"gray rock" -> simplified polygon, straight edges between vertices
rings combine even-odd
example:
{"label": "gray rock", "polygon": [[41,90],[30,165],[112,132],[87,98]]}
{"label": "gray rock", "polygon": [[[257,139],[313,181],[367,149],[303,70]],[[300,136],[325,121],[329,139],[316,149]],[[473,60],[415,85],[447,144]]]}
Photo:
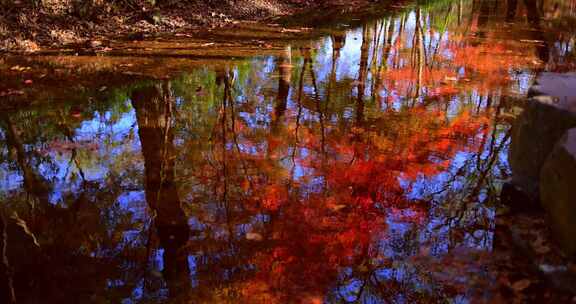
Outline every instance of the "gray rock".
{"label": "gray rock", "polygon": [[553,98],[558,107],[565,109],[569,111],[576,112],[576,73],[566,73],[562,74],[556,73],[542,73],[537,79],[535,85],[530,88],[529,95],[532,96],[549,96]]}
{"label": "gray rock", "polygon": [[541,175],[540,192],[541,202],[544,208],[547,210],[551,225],[554,235],[565,252],[570,255],[576,257],[576,127],[567,131],[554,148],[552,152],[548,157],[542,169]]}
{"label": "gray rock", "polygon": [[531,88],[530,93],[533,97],[529,99],[524,110],[515,121],[512,132],[511,146],[509,152],[509,160],[513,175],[512,182],[537,202],[539,195],[539,182],[542,166],[556,143],[568,129],[576,127],[576,73],[561,74],[551,73],[543,73],[537,80],[536,84]]}
{"label": "gray rock", "polygon": [[509,152],[509,160],[513,175],[513,183],[517,185],[531,197],[537,197],[538,193],[540,173],[545,160],[551,152],[556,143],[568,129],[576,127],[576,113],[564,109],[556,106],[552,98],[545,96],[539,96],[530,99],[521,115],[518,117],[513,126],[511,144]]}

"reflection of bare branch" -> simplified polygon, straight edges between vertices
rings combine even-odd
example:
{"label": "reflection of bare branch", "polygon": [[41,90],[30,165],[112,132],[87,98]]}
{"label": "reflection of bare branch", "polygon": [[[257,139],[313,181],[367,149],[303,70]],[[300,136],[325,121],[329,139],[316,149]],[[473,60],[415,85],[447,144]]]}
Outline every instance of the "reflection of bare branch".
{"label": "reflection of bare branch", "polygon": [[68,126],[65,120],[64,115],[61,110],[58,112],[60,119],[59,125],[67,139],[71,142],[73,147],[71,151],[71,155],[68,168],[67,168],[64,179],[69,175],[70,164],[74,163],[82,179],[82,183],[86,183],[85,175],[81,167],[79,162],[76,157],[77,157],[77,148],[75,144],[74,134],[72,130]]}
{"label": "reflection of bare branch", "polygon": [[305,57],[301,73],[300,73],[298,89],[298,95],[297,99],[298,109],[295,124],[294,138],[295,138],[294,146],[292,152],[291,159],[292,157],[292,167],[290,171],[291,181],[294,182],[294,176],[296,165],[296,153],[299,140],[300,119],[301,119],[303,109],[302,102],[303,89],[304,79],[305,72],[307,64],[307,60]]}
{"label": "reflection of bare branch", "polygon": [[312,60],[309,60],[308,62],[310,66],[309,71],[311,75],[314,90],[315,94],[315,100],[317,108],[317,110],[319,114],[319,119],[321,130],[321,152],[324,157],[325,155],[325,133],[324,118],[324,114],[321,107],[321,100],[317,84],[316,77]]}
{"label": "reflection of bare branch", "polygon": [[5,220],[3,212],[0,211],[0,256],[1,260],[0,267],[0,299],[3,303],[12,304],[16,304],[16,296],[14,288],[12,274],[10,269],[9,261],[7,255],[8,239],[7,228],[7,224]]}

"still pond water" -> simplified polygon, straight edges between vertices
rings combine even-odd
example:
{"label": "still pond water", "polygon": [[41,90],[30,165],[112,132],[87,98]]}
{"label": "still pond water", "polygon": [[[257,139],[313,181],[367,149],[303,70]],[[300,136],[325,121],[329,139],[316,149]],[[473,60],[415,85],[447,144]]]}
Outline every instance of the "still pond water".
{"label": "still pond water", "polygon": [[[66,101],[33,103],[0,114],[0,196],[5,224],[2,247],[12,289],[19,303],[402,303],[490,301],[495,276],[479,257],[493,252],[496,209],[502,184],[510,175],[507,159],[511,122],[535,77],[541,72],[572,69],[575,61],[576,2],[567,0],[472,1],[461,0],[407,7],[365,23],[340,23],[305,41],[258,42],[251,56],[234,56],[229,48],[210,43],[200,44],[223,56],[194,56],[195,66],[169,77],[139,78],[142,73],[124,73],[123,82],[79,93],[75,85],[57,88],[61,94],[75,96]],[[147,54],[132,58],[124,55],[119,66],[138,70],[142,59],[162,70],[183,51],[175,47],[166,63]],[[67,67],[75,59],[55,56],[48,65]],[[104,62],[114,59],[99,56],[89,60]],[[77,83],[103,81],[94,77]]]}

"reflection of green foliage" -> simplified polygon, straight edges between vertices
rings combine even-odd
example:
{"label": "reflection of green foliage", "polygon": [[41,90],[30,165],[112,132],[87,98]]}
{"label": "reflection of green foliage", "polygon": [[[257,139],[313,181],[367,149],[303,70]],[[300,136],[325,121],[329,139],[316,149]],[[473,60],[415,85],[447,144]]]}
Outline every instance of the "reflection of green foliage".
{"label": "reflection of green foliage", "polygon": [[[442,34],[445,33],[449,24],[453,24],[458,18],[457,14],[453,13],[454,6],[449,3],[440,3],[436,3],[439,7],[434,10],[436,12],[433,14],[429,13],[430,21],[430,28]],[[440,6],[440,4],[445,4],[445,6]]]}

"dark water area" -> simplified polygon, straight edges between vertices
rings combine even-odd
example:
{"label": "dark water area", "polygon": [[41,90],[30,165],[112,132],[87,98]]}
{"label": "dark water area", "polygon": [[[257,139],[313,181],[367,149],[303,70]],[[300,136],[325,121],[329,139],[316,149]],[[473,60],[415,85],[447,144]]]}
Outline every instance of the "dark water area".
{"label": "dark water area", "polygon": [[[279,48],[234,59],[198,57],[196,66],[174,76],[140,80],[135,77],[116,86],[98,86],[97,96],[82,95],[74,85],[56,87],[68,100],[17,105],[0,113],[0,248],[3,297],[25,303],[496,303],[503,289],[491,261],[497,249],[494,238],[502,184],[511,176],[507,158],[511,125],[535,77],[542,71],[571,71],[575,64],[576,2],[571,0],[466,1],[431,1],[358,26],[337,25],[319,38],[293,44],[287,41]],[[124,56],[124,64],[138,70],[140,59]],[[76,83],[101,82],[96,76]],[[11,72],[27,69],[20,65]]]}

